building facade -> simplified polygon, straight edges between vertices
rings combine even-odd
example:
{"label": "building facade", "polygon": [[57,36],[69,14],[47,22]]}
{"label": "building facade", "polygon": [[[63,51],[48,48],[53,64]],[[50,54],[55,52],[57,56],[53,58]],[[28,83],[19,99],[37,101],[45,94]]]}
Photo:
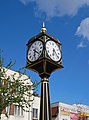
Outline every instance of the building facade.
{"label": "building facade", "polygon": [[[80,104],[68,104],[60,102],[55,102],[57,103],[53,103],[52,102],[51,107],[52,120],[89,120],[89,106]],[[40,97],[35,93],[32,92],[34,91],[31,91],[32,95],[33,96],[29,99],[32,99],[32,102],[30,103],[29,112],[24,111],[22,107],[17,104],[12,104],[14,105],[9,106],[4,110],[3,111],[1,117],[2,119],[0,120],[39,120],[40,104]],[[8,70],[7,74],[10,75],[15,73],[16,72],[12,70]],[[9,118],[8,119],[5,115],[5,111],[6,112],[9,114]],[[29,79],[28,81],[31,86],[32,82],[32,81]],[[23,79],[28,77],[25,75],[21,76],[23,77]],[[18,74],[17,71],[16,73]]]}
{"label": "building facade", "polygon": [[[1,120],[38,120],[39,119],[39,115],[40,103],[40,98],[35,92],[34,94],[32,89],[30,92],[32,95],[29,99],[33,101],[30,102],[30,107],[29,108],[25,108],[25,110],[29,111],[28,112],[24,111],[22,107],[17,104],[14,104],[14,103],[11,105],[7,107],[6,108],[6,109],[2,111]],[[27,75],[22,75],[21,78],[21,80],[24,80],[25,84],[28,83],[26,84],[32,85],[33,84],[31,80],[26,78],[29,78],[28,77]],[[16,72],[12,70],[7,70],[6,75],[9,76],[10,76],[16,73],[16,77],[18,77],[18,72]],[[6,112],[8,115],[8,119],[5,115]],[[24,79],[26,79],[28,80],[26,80]]]}
{"label": "building facade", "polygon": [[80,104],[72,104],[72,105],[60,102],[55,103],[51,104],[52,118],[52,120],[89,120],[89,106],[84,105]]}
{"label": "building facade", "polygon": [[34,99],[32,103],[31,103],[29,108],[29,112],[24,111],[21,106],[15,105],[15,104],[10,106],[6,108],[6,110],[9,114],[9,118],[8,119],[5,115],[5,109],[2,113],[2,118],[1,116],[2,119],[0,120],[39,120],[39,116],[40,106],[40,97],[39,96],[35,94],[35,96],[33,93],[33,99]]}

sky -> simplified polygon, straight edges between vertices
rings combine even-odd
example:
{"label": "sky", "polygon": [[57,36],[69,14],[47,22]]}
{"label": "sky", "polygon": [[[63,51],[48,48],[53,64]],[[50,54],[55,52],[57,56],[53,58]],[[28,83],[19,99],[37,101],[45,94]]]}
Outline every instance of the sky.
{"label": "sky", "polygon": [[[61,41],[62,45],[62,59],[64,68],[60,70],[58,70],[52,73],[49,79],[50,91],[50,100],[52,103],[55,102],[62,102],[72,104],[79,104],[77,103],[89,105],[89,0],[35,0],[0,0],[0,49],[4,51],[3,52],[5,63],[7,65],[11,58],[13,62],[16,61],[16,63],[13,67],[12,69],[14,70],[18,70],[20,68],[24,67],[26,64],[26,54],[27,48],[26,44],[30,38],[40,33],[43,21],[45,22],[45,26],[47,30],[48,33]],[[30,76],[32,81],[36,81],[34,80],[40,81],[40,78],[38,74],[30,70],[27,70],[27,75]],[[40,96],[40,84],[37,89],[37,92]]]}

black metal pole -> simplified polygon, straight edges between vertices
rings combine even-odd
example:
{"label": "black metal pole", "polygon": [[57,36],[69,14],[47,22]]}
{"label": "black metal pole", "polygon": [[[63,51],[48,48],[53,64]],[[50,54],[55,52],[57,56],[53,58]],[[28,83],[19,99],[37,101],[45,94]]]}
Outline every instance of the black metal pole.
{"label": "black metal pole", "polygon": [[40,107],[40,119],[38,120],[51,120],[51,115],[50,102],[49,88],[49,81],[47,77],[43,77],[41,80],[41,94]]}

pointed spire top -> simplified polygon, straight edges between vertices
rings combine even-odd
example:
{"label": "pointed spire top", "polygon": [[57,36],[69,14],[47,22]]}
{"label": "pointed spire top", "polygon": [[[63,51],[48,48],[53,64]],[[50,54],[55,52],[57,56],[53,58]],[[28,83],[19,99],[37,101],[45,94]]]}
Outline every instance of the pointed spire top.
{"label": "pointed spire top", "polygon": [[44,21],[42,27],[45,27],[45,24]]}
{"label": "pointed spire top", "polygon": [[44,22],[43,22],[41,30],[41,32],[46,32],[47,30],[45,27],[45,26]]}

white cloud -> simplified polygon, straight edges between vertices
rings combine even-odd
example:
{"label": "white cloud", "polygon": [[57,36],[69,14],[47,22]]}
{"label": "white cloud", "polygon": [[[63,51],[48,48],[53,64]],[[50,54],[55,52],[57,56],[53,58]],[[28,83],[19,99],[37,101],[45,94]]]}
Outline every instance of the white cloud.
{"label": "white cloud", "polygon": [[37,7],[36,12],[38,11],[40,13],[45,13],[48,18],[56,16],[62,16],[67,15],[72,16],[76,15],[79,9],[80,8],[85,5],[89,5],[89,0],[20,0],[23,4],[27,4],[33,1],[35,1],[35,2],[37,6],[36,5],[36,9]]}
{"label": "white cloud", "polygon": [[21,2],[25,5],[26,5],[31,2],[36,1],[34,0],[20,0],[20,2]]}
{"label": "white cloud", "polygon": [[85,39],[86,38],[89,42],[89,17],[85,19],[81,22],[79,27],[77,28],[76,35],[81,36]]}
{"label": "white cloud", "polygon": [[89,42],[89,17],[85,18],[85,19],[81,21],[80,25],[79,25],[75,34],[76,35],[82,38],[82,40],[78,46],[79,47],[86,47]]}
{"label": "white cloud", "polygon": [[77,48],[83,48],[87,46],[88,45],[84,42],[86,41],[81,41],[77,46]]}

